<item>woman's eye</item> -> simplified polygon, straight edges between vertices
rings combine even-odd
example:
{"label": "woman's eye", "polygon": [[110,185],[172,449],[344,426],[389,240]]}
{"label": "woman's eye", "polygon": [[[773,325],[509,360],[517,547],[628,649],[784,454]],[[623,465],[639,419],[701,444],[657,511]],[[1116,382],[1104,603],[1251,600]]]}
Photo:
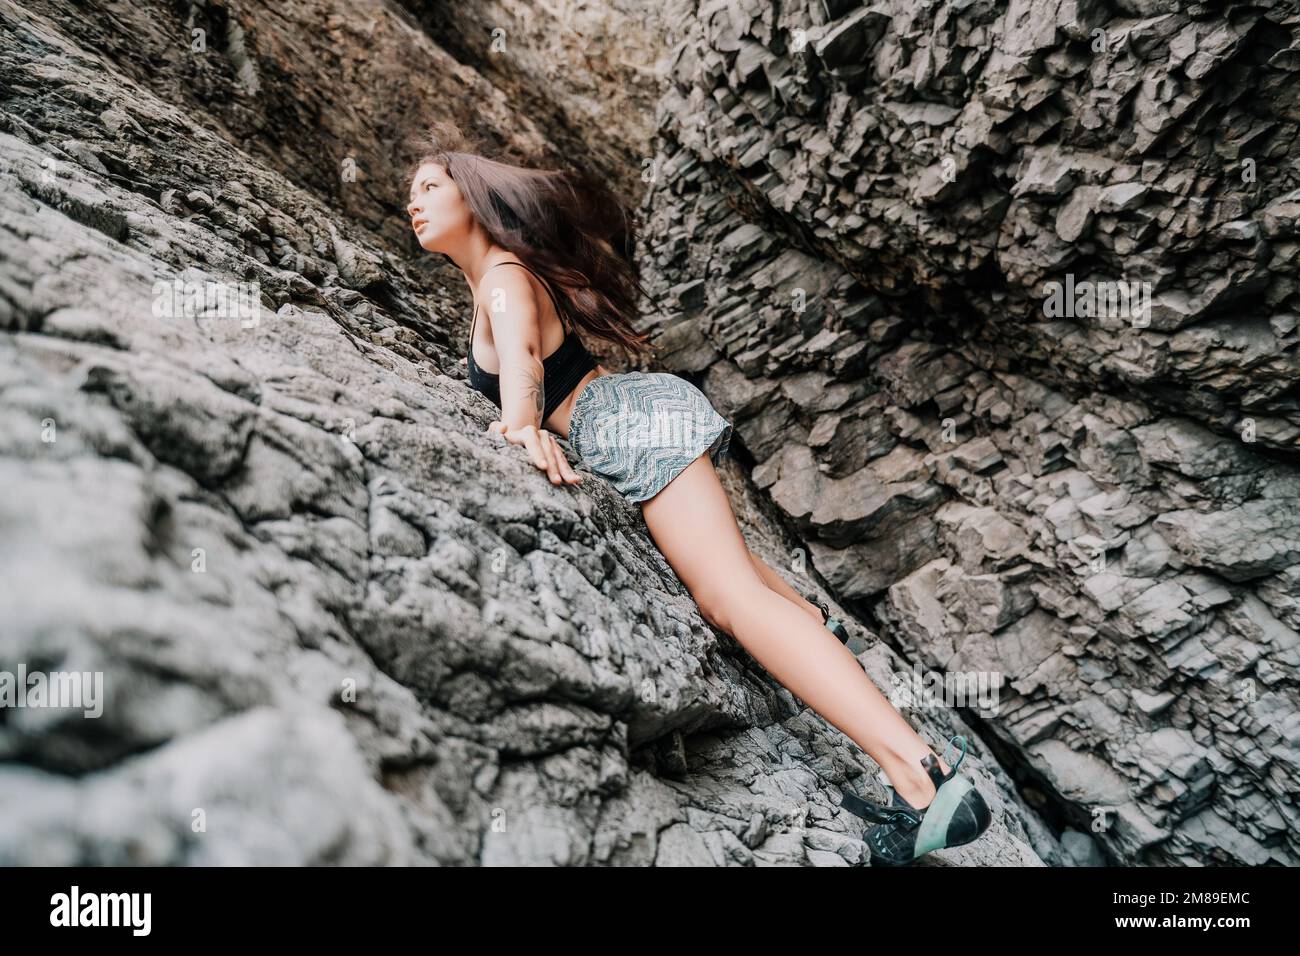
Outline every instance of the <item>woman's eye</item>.
{"label": "woman's eye", "polygon": [[428,181],[427,183],[426,181],[426,191],[434,185],[435,185],[432,181]]}

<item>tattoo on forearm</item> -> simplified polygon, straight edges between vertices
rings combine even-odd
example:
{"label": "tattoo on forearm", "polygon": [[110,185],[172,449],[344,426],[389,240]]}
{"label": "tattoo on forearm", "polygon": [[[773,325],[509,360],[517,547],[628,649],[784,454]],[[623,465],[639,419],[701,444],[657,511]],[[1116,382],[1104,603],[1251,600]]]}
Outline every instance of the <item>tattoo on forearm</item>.
{"label": "tattoo on forearm", "polygon": [[540,425],[545,407],[544,386],[544,380],[535,375],[530,369],[521,370],[520,379],[524,399],[531,402],[534,406]]}

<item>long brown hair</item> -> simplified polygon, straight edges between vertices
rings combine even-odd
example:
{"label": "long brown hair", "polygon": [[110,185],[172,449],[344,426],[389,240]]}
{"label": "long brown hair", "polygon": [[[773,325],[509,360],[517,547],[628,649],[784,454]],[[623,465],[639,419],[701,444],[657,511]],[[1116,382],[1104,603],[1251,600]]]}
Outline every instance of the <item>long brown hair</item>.
{"label": "long brown hair", "polygon": [[620,347],[634,364],[658,350],[633,324],[639,313],[639,295],[651,299],[641,283],[635,259],[637,223],[633,212],[609,188],[585,172],[528,168],[489,158],[471,147],[468,139],[454,123],[440,122],[430,126],[422,155],[408,168],[407,183],[424,163],[440,164],[454,180],[476,220],[482,225],[492,240],[548,279],[571,323],[595,337]]}

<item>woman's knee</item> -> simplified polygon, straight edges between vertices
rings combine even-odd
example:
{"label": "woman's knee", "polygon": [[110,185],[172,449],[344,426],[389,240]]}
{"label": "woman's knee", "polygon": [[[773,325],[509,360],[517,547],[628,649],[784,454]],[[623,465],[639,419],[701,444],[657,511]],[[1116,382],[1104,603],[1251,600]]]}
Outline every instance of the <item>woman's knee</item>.
{"label": "woman's knee", "polygon": [[734,636],[735,621],[739,611],[761,606],[761,602],[771,593],[755,573],[751,579],[733,582],[723,586],[700,589],[700,593],[692,595],[704,619],[714,627]]}
{"label": "woman's knee", "polygon": [[694,596],[702,617],[712,626],[731,635],[730,618],[726,611],[726,599],[722,596],[712,596],[706,597]]}

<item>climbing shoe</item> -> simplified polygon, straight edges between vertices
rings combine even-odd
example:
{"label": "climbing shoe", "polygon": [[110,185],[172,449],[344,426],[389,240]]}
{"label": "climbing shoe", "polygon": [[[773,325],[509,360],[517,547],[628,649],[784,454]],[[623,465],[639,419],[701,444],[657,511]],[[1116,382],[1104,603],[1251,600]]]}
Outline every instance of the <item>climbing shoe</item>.
{"label": "climbing shoe", "polygon": [[958,767],[966,755],[967,743],[965,736],[956,735],[949,742],[961,740],[961,754],[946,776],[940,771],[938,758],[931,752],[919,761],[936,787],[936,792],[929,805],[921,809],[915,808],[890,787],[891,800],[887,806],[875,803],[848,792],[844,792],[841,806],[862,818],[879,824],[864,831],[863,838],[869,848],[872,864],[878,866],[905,866],[931,851],[970,843],[984,833],[991,821],[991,812],[986,802],[968,778],[958,773]]}
{"label": "climbing shoe", "polygon": [[805,595],[806,599],[820,609],[824,624],[837,638],[842,644],[847,644],[849,637],[848,631],[840,620],[830,615],[828,606],[811,595]]}

